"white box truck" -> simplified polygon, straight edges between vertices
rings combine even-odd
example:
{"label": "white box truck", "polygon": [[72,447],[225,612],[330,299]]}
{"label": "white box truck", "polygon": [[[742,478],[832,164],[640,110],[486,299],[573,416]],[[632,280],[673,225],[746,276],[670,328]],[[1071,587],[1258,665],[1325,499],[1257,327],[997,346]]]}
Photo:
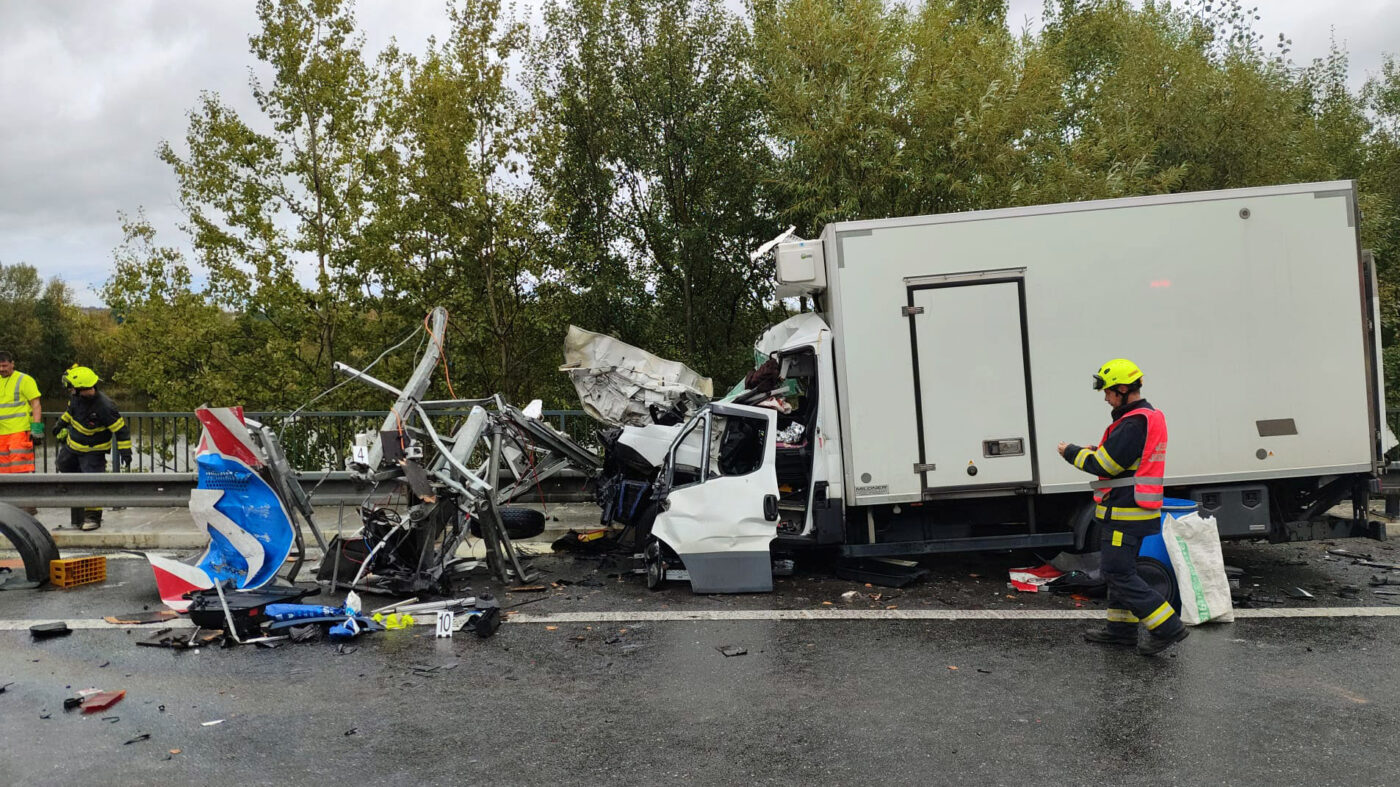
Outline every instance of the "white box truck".
{"label": "white box truck", "polygon": [[[1380,367],[1378,304],[1373,266],[1360,247],[1355,183],[1327,182],[831,224],[818,240],[785,242],[776,248],[778,293],[810,298],[817,308],[769,329],[755,347],[776,362],[788,412],[752,406],[767,390],[704,408],[674,432],[660,469],[628,511],[650,535],[657,581],[682,562],[697,592],[771,588],[770,548],[834,544],[847,556],[887,556],[1006,548],[1082,546],[1092,536],[1089,478],[1055,453],[1060,440],[1093,445],[1110,419],[1109,408],[1091,386],[1091,373],[1107,358],[1127,357],[1144,369],[1144,396],[1168,417],[1167,495],[1197,500],[1226,537],[1266,537],[1277,541],[1369,533],[1365,505],[1389,443]],[[1327,518],[1324,512],[1350,499],[1352,519]]]}

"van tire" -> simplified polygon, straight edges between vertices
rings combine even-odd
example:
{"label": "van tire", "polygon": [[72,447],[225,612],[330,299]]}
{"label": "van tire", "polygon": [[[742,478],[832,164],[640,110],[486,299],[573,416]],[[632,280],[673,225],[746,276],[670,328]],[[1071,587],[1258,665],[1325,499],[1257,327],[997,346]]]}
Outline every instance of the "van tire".
{"label": "van tire", "polygon": [[[545,517],[543,513],[529,508],[508,506],[499,508],[499,512],[506,534],[512,541],[533,538],[544,532],[545,528]],[[470,532],[473,537],[481,538],[482,534],[479,520],[474,517],[470,525]]]}
{"label": "van tire", "polygon": [[643,551],[646,585],[649,590],[658,591],[666,585],[666,560],[661,542],[655,538],[650,538]]}

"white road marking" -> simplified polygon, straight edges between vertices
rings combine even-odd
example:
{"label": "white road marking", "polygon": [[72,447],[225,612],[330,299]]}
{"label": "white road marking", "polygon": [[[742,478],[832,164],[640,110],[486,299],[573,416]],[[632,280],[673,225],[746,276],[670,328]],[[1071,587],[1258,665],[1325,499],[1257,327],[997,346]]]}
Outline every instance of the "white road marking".
{"label": "white road marking", "polygon": [[[675,610],[567,612],[539,614],[520,613],[507,616],[507,622],[514,624],[547,624],[712,621],[899,621],[903,620],[970,621],[1006,620],[1015,621],[1096,620],[1104,618],[1102,610],[963,610],[941,609],[867,610],[826,608],[807,610],[713,610],[679,611]],[[1400,607],[1320,607],[1316,608],[1248,609],[1235,610],[1236,619],[1327,618],[1379,618],[1400,617]],[[161,628],[189,629],[194,626],[186,617],[150,624],[113,624],[101,619],[70,619],[62,621],[75,630],[122,629],[155,631]],[[0,631],[23,631],[36,624],[58,622],[51,618],[36,619],[0,620]]]}
{"label": "white road marking", "polygon": [[128,629],[136,632],[147,631],[153,634],[160,629],[169,628],[189,629],[195,626],[186,618],[179,618],[148,624],[118,624],[110,623],[103,619],[75,619],[61,620],[49,618],[45,619],[19,620],[0,620],[0,631],[16,631],[25,630],[34,625],[42,623],[63,622],[72,630],[105,629]]}
{"label": "white road marking", "polygon": [[[841,620],[1101,620],[1105,613],[1101,610],[981,610],[925,609],[870,610],[821,608],[809,610],[636,611],[628,612],[576,612],[531,614],[523,613],[509,616],[509,622],[534,624],[628,622],[706,621]],[[1234,612],[1237,619],[1336,617],[1400,617],[1400,607],[1321,607],[1317,608],[1243,609]]]}

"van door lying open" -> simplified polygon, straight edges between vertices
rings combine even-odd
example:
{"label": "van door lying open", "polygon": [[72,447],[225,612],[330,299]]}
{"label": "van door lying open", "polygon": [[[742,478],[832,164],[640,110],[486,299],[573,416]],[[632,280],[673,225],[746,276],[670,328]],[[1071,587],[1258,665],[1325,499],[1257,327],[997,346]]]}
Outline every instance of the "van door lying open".
{"label": "van door lying open", "polygon": [[733,404],[711,404],[688,423],[670,449],[662,475],[661,505],[651,535],[675,552],[688,572],[694,593],[764,592],[773,590],[770,545],[777,533],[778,489],[775,468],[776,411]]}

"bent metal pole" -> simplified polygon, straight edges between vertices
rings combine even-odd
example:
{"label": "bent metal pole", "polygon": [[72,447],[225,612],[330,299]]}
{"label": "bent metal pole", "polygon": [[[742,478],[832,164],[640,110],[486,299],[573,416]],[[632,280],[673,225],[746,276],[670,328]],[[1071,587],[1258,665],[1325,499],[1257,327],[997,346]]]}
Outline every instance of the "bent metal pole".
{"label": "bent metal pole", "polygon": [[[421,400],[426,392],[439,359],[447,320],[447,311],[442,307],[435,307],[430,314],[431,333],[434,340],[426,343],[423,356],[402,390],[397,390],[341,363],[335,363],[335,369],[352,378],[359,378],[397,394],[397,398],[379,431],[399,431],[400,425],[408,420],[417,403]],[[383,458],[383,447],[377,439],[370,444],[368,465],[371,473],[379,466]]]}

